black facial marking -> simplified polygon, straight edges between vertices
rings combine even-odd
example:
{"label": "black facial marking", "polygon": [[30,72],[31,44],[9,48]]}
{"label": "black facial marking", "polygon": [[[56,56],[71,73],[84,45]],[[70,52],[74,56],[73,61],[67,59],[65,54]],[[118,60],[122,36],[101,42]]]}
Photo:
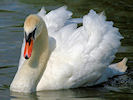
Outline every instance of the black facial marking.
{"label": "black facial marking", "polygon": [[30,46],[30,44],[32,36],[34,40],[35,39],[35,35],[36,27],[33,32],[29,33],[28,37],[25,31],[25,39],[27,43],[28,41]]}
{"label": "black facial marking", "polygon": [[28,38],[27,34],[25,33],[27,32],[23,32],[26,34],[24,34],[25,38],[26,41]]}
{"label": "black facial marking", "polygon": [[35,39],[35,35],[36,27],[32,33],[33,38]]}

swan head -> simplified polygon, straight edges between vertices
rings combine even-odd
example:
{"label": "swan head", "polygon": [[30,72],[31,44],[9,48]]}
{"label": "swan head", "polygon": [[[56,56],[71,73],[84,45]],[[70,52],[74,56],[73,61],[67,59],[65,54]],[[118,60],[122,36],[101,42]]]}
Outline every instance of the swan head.
{"label": "swan head", "polygon": [[29,59],[31,56],[32,52],[33,44],[36,39],[40,34],[41,32],[39,31],[41,31],[43,27],[42,28],[43,25],[42,24],[44,23],[42,18],[41,18],[37,15],[32,15],[34,14],[30,15],[26,18],[26,19],[24,23],[24,34],[25,42],[24,57],[25,59]]}

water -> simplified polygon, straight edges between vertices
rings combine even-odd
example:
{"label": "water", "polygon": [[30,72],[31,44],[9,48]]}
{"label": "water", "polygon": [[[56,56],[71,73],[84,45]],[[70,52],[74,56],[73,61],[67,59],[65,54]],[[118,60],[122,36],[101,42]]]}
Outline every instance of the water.
{"label": "water", "polygon": [[[133,75],[133,33],[133,1],[131,0],[94,0],[59,0],[1,0],[0,3],[0,100],[39,100],[68,100],[66,99],[75,100],[88,100],[88,99],[92,100],[111,99],[109,100],[116,99],[125,99],[123,98],[133,99],[133,90],[132,92],[133,86],[133,79],[132,81]],[[21,45],[23,37],[23,23],[26,16],[32,13],[37,13],[43,5],[46,9],[48,11],[57,8],[64,5],[67,5],[69,10],[73,11],[74,12],[73,17],[81,17],[86,14],[87,14],[90,9],[94,9],[98,12],[105,11],[106,17],[107,15],[107,20],[111,20],[115,22],[114,26],[118,27],[121,34],[125,37],[122,41],[122,45],[119,50],[120,51],[116,54],[116,58],[113,62],[117,62],[121,60],[125,56],[129,58],[128,65],[129,66],[128,70],[126,74],[121,76],[117,76],[105,83],[98,86],[83,88],[65,90],[53,91],[46,91],[29,94],[15,93],[10,93],[9,88],[9,86],[17,70],[17,68],[19,57]]]}

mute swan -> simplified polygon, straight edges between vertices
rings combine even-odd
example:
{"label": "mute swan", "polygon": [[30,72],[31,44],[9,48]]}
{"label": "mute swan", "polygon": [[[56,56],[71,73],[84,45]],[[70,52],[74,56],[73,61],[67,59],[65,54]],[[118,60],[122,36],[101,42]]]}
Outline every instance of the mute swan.
{"label": "mute swan", "polygon": [[[102,14],[96,14],[96,12],[92,10],[86,15],[81,19],[71,19],[72,12],[68,11],[65,6],[52,11],[47,14],[43,7],[38,14],[32,14],[27,17],[24,23],[24,37],[18,71],[17,72],[10,86],[11,91],[21,92],[25,92],[29,93],[35,91],[64,89],[95,85],[105,81],[110,77],[121,74],[125,72],[127,68],[126,64],[127,58],[120,62],[112,65],[109,65],[115,57],[115,54],[120,45],[120,40],[122,37],[119,32],[117,28],[113,27],[113,22],[109,21],[106,21],[106,17]],[[82,22],[84,26],[77,28],[77,23],[79,23]]]}

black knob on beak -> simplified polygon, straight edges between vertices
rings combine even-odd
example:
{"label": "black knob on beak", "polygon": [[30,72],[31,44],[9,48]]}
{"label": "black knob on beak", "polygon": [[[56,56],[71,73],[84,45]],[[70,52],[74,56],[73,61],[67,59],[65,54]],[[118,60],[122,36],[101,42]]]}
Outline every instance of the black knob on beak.
{"label": "black knob on beak", "polygon": [[25,59],[29,59],[29,58],[26,54]]}

